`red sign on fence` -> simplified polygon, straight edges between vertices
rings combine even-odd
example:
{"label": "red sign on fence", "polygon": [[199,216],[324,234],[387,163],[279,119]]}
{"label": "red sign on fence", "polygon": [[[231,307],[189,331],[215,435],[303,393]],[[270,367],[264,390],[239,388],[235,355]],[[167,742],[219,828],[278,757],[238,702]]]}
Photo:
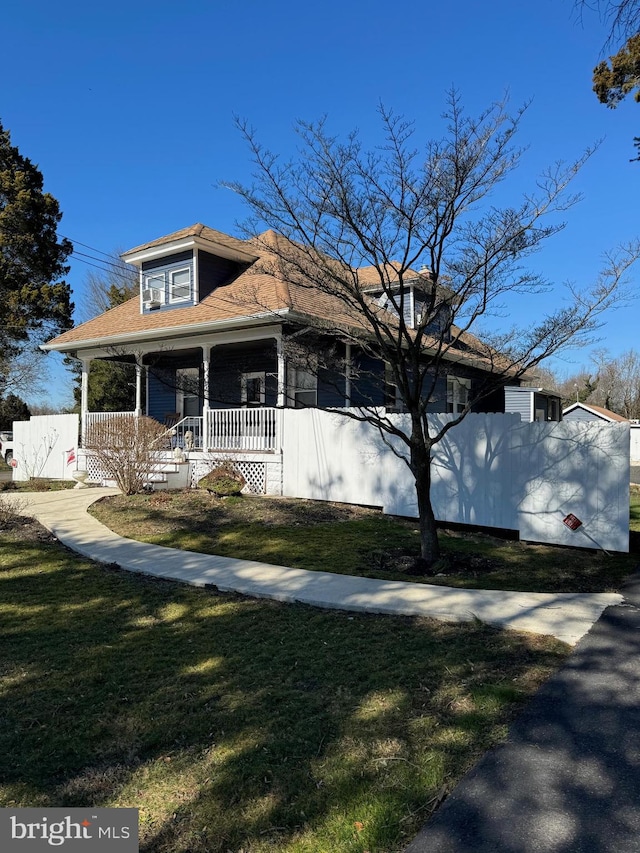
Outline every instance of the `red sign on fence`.
{"label": "red sign on fence", "polygon": [[563,520],[563,522],[569,529],[574,530],[578,529],[582,524],[581,520],[572,514],[568,514]]}

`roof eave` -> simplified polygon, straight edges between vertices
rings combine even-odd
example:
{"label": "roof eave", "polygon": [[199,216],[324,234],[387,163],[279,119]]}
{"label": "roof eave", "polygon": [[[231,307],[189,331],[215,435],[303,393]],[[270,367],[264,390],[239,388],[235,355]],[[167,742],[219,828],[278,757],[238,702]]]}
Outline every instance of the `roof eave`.
{"label": "roof eave", "polygon": [[187,334],[191,336],[211,332],[225,331],[248,326],[267,324],[277,318],[286,316],[290,310],[287,308],[225,320],[210,321],[127,333],[73,341],[56,344],[52,342],[41,344],[39,348],[46,352],[50,351],[64,353],[75,352],[79,350],[101,347],[125,346],[134,342],[143,342],[147,343],[155,339],[161,340]]}
{"label": "roof eave", "polygon": [[195,248],[202,249],[218,256],[243,263],[253,263],[260,257],[253,253],[236,248],[232,248],[222,243],[197,236],[191,235],[145,249],[133,250],[123,253],[121,257],[123,261],[139,267],[146,261],[154,260],[164,256]]}

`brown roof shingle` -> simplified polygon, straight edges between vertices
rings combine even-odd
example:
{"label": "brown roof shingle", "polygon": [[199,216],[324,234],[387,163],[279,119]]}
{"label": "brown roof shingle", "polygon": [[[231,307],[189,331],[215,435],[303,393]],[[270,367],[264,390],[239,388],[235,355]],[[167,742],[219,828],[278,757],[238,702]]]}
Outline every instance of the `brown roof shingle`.
{"label": "brown roof shingle", "polygon": [[252,254],[250,241],[243,241],[199,223],[193,225],[133,248],[122,254],[125,258],[136,253],[191,237],[209,241],[245,254]]}
{"label": "brown roof shingle", "polygon": [[[317,264],[312,250],[291,251],[291,241],[272,231],[267,231],[250,241],[241,241],[199,223],[130,250],[125,256],[152,247],[170,243],[188,236],[200,236],[242,251],[257,259],[232,282],[218,287],[197,305],[141,313],[138,296],[64,333],[46,344],[45,348],[69,351],[127,340],[153,339],[153,333],[184,335],[196,327],[203,332],[225,322],[246,319],[248,325],[260,318],[279,317],[288,312],[310,318],[319,326],[348,334],[349,330],[362,332],[367,327],[357,300],[346,291],[342,298],[315,285],[319,267],[324,268],[331,285],[334,281],[333,273],[338,273],[337,280],[344,276],[350,285],[379,282],[379,276],[375,267],[352,270],[323,255]],[[448,357],[482,363],[489,368],[498,355],[471,334],[461,333],[458,344]],[[364,296],[374,309],[384,315],[384,320],[393,328],[396,318]],[[438,348],[440,340],[425,338],[425,347]],[[312,282],[307,276],[313,266]]]}

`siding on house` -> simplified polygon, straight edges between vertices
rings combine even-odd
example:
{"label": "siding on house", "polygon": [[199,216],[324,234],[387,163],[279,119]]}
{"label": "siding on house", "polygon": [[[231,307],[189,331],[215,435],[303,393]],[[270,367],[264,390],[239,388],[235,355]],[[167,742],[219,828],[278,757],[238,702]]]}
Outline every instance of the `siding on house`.
{"label": "siding on house", "polygon": [[142,272],[155,271],[194,260],[193,259],[193,250],[187,250],[182,252],[142,262]]}
{"label": "siding on house", "polygon": [[[164,276],[164,284],[157,282],[152,285],[163,291],[163,304],[158,308],[149,309],[143,307],[143,313],[148,313],[186,307],[194,304],[195,288],[193,250],[188,250],[183,252],[144,262],[142,266],[143,280],[143,289],[147,286],[145,280],[145,275]],[[189,300],[183,300],[170,304],[169,284],[170,278],[169,273],[173,270],[186,268],[190,269],[190,284],[191,292]]]}
{"label": "siding on house", "polygon": [[[415,324],[415,318],[414,297],[412,288],[406,287],[402,304],[402,312],[405,323],[408,327],[413,328]],[[400,306],[401,297],[400,292],[396,290],[393,294],[393,299],[389,296],[381,292],[373,294],[373,298],[377,300],[379,304],[392,314],[398,317],[399,313],[397,306]]]}
{"label": "siding on house", "polygon": [[532,419],[532,396],[535,391],[531,388],[519,388],[507,385],[504,389],[504,412],[509,413],[520,414],[521,421],[529,423]]}
{"label": "siding on house", "polygon": [[200,355],[198,350],[191,350],[171,356],[150,356],[148,367],[147,415],[162,422],[167,414],[178,411],[177,398],[178,386],[177,371],[184,368],[199,368],[200,397],[202,393],[202,387],[203,381]]}
{"label": "siding on house", "polygon": [[360,353],[354,355],[352,360],[353,368],[353,378],[351,384],[351,406],[383,406],[385,402],[384,381],[384,363],[380,360]]}
{"label": "siding on house", "polygon": [[331,371],[321,368],[318,372],[317,395],[317,405],[322,408],[336,408],[345,406],[346,392],[346,380],[344,375],[336,371]]}
{"label": "siding on house", "polygon": [[176,411],[175,369],[172,371],[168,371],[161,374],[154,371],[148,373],[147,414],[158,421],[163,422],[167,413]]}
{"label": "siding on house", "polygon": [[277,402],[277,354],[275,341],[261,341],[254,344],[242,344],[214,347],[211,352],[210,379],[210,404],[212,408],[237,407],[243,405],[242,396],[242,375],[248,373],[265,373],[265,406],[275,406]]}
{"label": "siding on house", "polygon": [[[403,316],[405,324],[410,328],[415,327],[415,318],[414,295],[413,288],[405,288],[403,307]],[[400,294],[398,294],[398,301],[400,298]]]}
{"label": "siding on house", "polygon": [[199,298],[200,302],[207,296],[211,294],[215,288],[230,281],[236,277],[247,267],[234,261],[216,256],[200,249],[197,253]]}

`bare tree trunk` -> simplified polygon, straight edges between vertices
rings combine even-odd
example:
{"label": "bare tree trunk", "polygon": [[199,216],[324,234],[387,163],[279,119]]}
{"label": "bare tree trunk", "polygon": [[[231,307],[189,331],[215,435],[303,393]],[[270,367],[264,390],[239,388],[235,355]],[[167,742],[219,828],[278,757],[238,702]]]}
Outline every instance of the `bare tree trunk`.
{"label": "bare tree trunk", "polygon": [[435,517],[431,500],[431,454],[423,439],[419,438],[411,444],[411,469],[414,474],[418,505],[421,554],[421,564],[426,574],[430,568],[440,557],[440,551]]}

